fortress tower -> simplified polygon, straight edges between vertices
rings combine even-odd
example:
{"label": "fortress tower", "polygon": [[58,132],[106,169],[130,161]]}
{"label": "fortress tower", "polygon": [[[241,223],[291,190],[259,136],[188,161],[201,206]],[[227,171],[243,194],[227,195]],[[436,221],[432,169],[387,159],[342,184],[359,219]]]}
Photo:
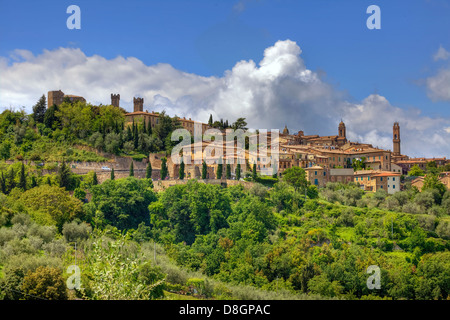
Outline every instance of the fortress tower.
{"label": "fortress tower", "polygon": [[111,94],[111,105],[116,106],[114,107],[119,107],[120,103],[120,94]]}
{"label": "fortress tower", "polygon": [[63,101],[65,95],[64,94],[61,90],[57,91],[50,91],[48,92],[48,96],[47,103],[48,107],[55,105],[60,105]]}
{"label": "fortress tower", "polygon": [[135,98],[134,96],[133,100],[134,106],[134,110],[133,112],[143,111],[143,105],[144,99],[142,98]]}
{"label": "fortress tower", "polygon": [[393,154],[395,155],[399,155],[401,154],[400,143],[401,142],[400,137],[400,127],[398,122],[394,122],[393,129]]}

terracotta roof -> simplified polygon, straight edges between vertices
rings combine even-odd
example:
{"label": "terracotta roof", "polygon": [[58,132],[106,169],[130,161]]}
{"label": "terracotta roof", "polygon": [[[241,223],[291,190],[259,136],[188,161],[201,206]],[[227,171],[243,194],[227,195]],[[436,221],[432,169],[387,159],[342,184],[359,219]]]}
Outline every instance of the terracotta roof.
{"label": "terracotta roof", "polygon": [[373,177],[377,177],[392,176],[400,176],[400,173],[388,172],[384,172],[382,173],[373,175]]}

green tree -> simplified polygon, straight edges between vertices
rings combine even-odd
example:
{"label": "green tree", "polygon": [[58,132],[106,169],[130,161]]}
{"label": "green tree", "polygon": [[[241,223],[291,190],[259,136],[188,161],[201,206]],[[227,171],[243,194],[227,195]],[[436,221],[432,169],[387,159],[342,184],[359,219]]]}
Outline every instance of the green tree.
{"label": "green tree", "polygon": [[162,180],[165,180],[168,174],[167,162],[167,158],[163,157],[161,160],[161,168],[160,175]]}
{"label": "green tree", "polygon": [[83,218],[82,202],[78,199],[71,196],[69,192],[62,188],[55,186],[42,185],[35,188],[30,189],[21,194],[17,202],[20,203],[27,208],[29,213],[36,222],[46,225],[56,225],[61,230],[63,224],[76,218]]}
{"label": "green tree", "polygon": [[183,158],[182,157],[179,169],[179,179],[182,180],[184,179],[185,175],[185,166]]}
{"label": "green tree", "polygon": [[46,111],[46,99],[45,95],[42,95],[40,99],[38,101],[33,107],[33,112],[32,116],[36,123],[43,123]]}
{"label": "green tree", "polygon": [[241,177],[241,166],[239,162],[236,167],[235,176],[236,174],[236,180],[238,180],[239,181]]}
{"label": "green tree", "polygon": [[152,166],[150,161],[149,161],[146,168],[146,173],[145,178],[147,179],[151,179],[152,177]]}
{"label": "green tree", "polygon": [[228,163],[227,162],[226,169],[226,179],[231,179],[231,165]]}
{"label": "green tree", "polygon": [[93,176],[92,185],[96,185],[98,184],[98,180],[96,172],[94,170]]}
{"label": "green tree", "polygon": [[211,113],[208,121],[208,125],[211,126],[213,125],[213,118]]}
{"label": "green tree", "polygon": [[52,105],[45,111],[44,120],[43,122],[46,127],[52,129],[57,129],[55,128],[59,126],[58,118],[56,114],[58,110],[58,106],[54,105]]}
{"label": "green tree", "polygon": [[59,186],[68,190],[68,189],[70,186],[71,179],[70,178],[71,174],[70,169],[66,164],[64,160],[63,160],[61,165],[59,168],[58,172],[58,176]]}
{"label": "green tree", "polygon": [[217,167],[216,178],[218,179],[222,179],[223,169],[222,159],[220,159],[220,161]]}
{"label": "green tree", "polygon": [[205,161],[203,161],[202,166],[202,179],[206,179],[207,177],[207,166]]}
{"label": "green tree", "polygon": [[0,145],[0,157],[6,161],[11,155],[10,154],[11,146],[11,142],[8,140],[4,140]]}
{"label": "green tree", "polygon": [[293,186],[296,191],[304,192],[308,185],[308,182],[306,178],[306,173],[304,169],[299,167],[291,167],[293,168],[286,169],[283,174],[283,180],[287,182],[289,184]]}
{"label": "green tree", "polygon": [[116,240],[106,240],[102,237],[96,237],[94,243],[86,253],[87,271],[90,276],[89,286],[90,288],[88,299],[99,300],[148,300],[160,298],[164,297],[164,274],[157,268],[152,267],[148,261],[146,262],[141,254],[133,253],[133,243],[130,243],[125,235]]}
{"label": "green tree", "polygon": [[132,177],[134,176],[134,168],[133,161],[131,161],[129,172],[129,176]]}
{"label": "green tree", "polygon": [[34,300],[37,297],[49,300],[68,300],[66,285],[60,269],[48,267],[40,266],[33,272],[29,271],[27,275],[24,277],[21,289],[26,295],[26,299]]}
{"label": "green tree", "polygon": [[114,168],[113,167],[111,171],[110,178],[112,180],[116,179],[115,178]]}
{"label": "green tree", "polygon": [[6,180],[5,179],[3,171],[1,173],[0,183],[1,191],[3,194],[7,194]]}
{"label": "green tree", "polygon": [[38,186],[37,181],[35,175],[32,175],[31,180],[31,188],[37,187]]}
{"label": "green tree", "polygon": [[426,163],[426,170],[427,174],[438,174],[439,172],[438,168],[437,167],[436,161],[433,160]]}
{"label": "green tree", "polygon": [[88,221],[92,222],[98,225],[111,225],[121,230],[136,229],[140,223],[144,222],[147,226],[149,223],[149,212],[148,207],[150,203],[156,200],[156,195],[151,188],[153,186],[151,181],[147,179],[138,179],[134,177],[128,177],[124,179],[107,180],[91,189],[92,197],[91,201],[87,204],[85,204]]}
{"label": "green tree", "polygon": [[252,177],[253,181],[256,181],[257,176],[257,172],[256,163],[254,163],[252,169]]}
{"label": "green tree", "polygon": [[22,191],[26,191],[26,179],[25,166],[22,161],[19,181],[19,188],[23,189],[22,190]]}
{"label": "green tree", "polygon": [[246,129],[247,131],[247,121],[246,123],[245,118],[239,118],[231,125],[232,129],[236,130],[241,129],[245,131]]}
{"label": "green tree", "polygon": [[425,174],[423,170],[416,164],[411,167],[411,168],[408,173],[409,176],[424,176]]}
{"label": "green tree", "polygon": [[8,194],[13,189],[16,187],[15,176],[15,172],[13,167],[11,166],[9,171],[8,174]]}

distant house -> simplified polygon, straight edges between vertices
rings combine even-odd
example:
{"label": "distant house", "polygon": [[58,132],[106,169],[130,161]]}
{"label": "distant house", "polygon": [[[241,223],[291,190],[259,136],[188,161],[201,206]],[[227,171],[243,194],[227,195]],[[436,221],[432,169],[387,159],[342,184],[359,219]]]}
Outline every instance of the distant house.
{"label": "distant house", "polygon": [[381,189],[386,191],[387,193],[392,194],[400,191],[400,173],[396,173],[388,171],[370,170],[362,170],[354,172],[354,182],[360,185],[363,190],[368,191],[375,192]]}

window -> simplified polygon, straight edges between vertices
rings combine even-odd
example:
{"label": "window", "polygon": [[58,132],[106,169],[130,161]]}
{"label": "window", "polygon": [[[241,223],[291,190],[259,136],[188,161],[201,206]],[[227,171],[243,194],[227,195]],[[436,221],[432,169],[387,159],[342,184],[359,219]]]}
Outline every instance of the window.
{"label": "window", "polygon": [[382,178],[381,176],[380,181],[383,181],[383,177]]}
{"label": "window", "polygon": [[393,185],[393,189],[395,189],[395,185]]}
{"label": "window", "polygon": [[315,185],[318,185],[318,179],[315,179],[314,182]]}
{"label": "window", "polygon": [[370,176],[368,176],[367,178],[368,182],[370,180]]}
{"label": "window", "polygon": [[395,177],[394,176],[392,180],[395,181]]}
{"label": "window", "polygon": [[315,175],[317,176],[317,171],[315,171]]}

